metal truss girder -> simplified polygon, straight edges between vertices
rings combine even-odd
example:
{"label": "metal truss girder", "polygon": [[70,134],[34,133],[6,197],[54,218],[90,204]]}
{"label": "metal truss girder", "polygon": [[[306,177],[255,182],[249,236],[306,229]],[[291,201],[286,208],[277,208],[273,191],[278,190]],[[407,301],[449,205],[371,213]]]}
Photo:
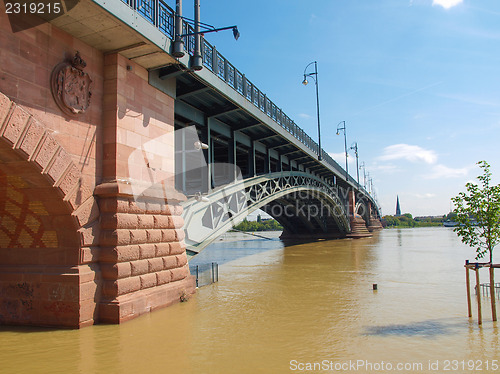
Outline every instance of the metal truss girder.
{"label": "metal truss girder", "polygon": [[[294,172],[278,172],[241,180],[223,187],[215,189],[208,195],[206,201],[198,201],[191,199],[183,204],[186,236],[186,244],[189,250],[196,253],[204,248],[219,236],[244,219],[247,215],[273,201],[287,196],[298,199],[291,194],[298,193],[304,193],[313,195],[315,199],[328,207],[340,231],[346,233],[350,232],[350,223],[342,201],[336,191],[319,178],[309,173],[293,171]],[[326,231],[326,223],[321,225],[321,221],[317,221],[321,228]]]}

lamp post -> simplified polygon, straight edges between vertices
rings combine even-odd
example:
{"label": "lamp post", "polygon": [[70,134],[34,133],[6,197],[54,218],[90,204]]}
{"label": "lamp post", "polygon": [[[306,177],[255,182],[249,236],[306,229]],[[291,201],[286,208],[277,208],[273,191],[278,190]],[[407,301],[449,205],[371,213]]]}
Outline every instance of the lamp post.
{"label": "lamp post", "polygon": [[350,149],[351,149],[355,151],[356,161],[357,177],[357,181],[359,187],[359,174],[358,157],[358,147],[357,142],[355,142],[351,145]]}
{"label": "lamp post", "polygon": [[[304,70],[304,78],[302,83],[307,86],[308,82],[307,77],[311,77],[314,79],[316,88],[317,115],[318,131],[318,160],[321,161],[322,159],[321,135],[320,120],[319,98],[318,79],[317,62],[316,61],[309,63]],[[314,64],[314,72],[310,73],[306,72],[309,66],[313,65],[311,64]]]}
{"label": "lamp post", "polygon": [[364,183],[363,185],[366,190],[366,172],[365,163],[364,161],[360,164],[359,169],[363,168]]}
{"label": "lamp post", "polygon": [[[182,16],[182,0],[176,0],[175,29],[175,36],[172,49],[172,55],[177,58],[181,58],[185,55],[183,38],[191,36],[194,36],[194,48],[191,65],[191,69],[197,71],[203,69],[203,60],[201,48],[202,34],[232,29],[235,40],[239,40],[240,35],[237,25],[219,28],[218,28],[200,21],[200,0],[195,0],[194,14],[195,16],[194,20]],[[194,28],[194,32],[189,32],[181,35],[182,31],[182,25],[183,21],[190,25]]]}
{"label": "lamp post", "polygon": [[[342,121],[338,123],[336,135],[340,135],[340,131],[343,131],[344,135],[345,154],[346,162],[346,181],[348,181],[348,175],[349,177],[348,170],[348,155],[347,150],[346,131],[346,125],[345,121]],[[343,124],[343,126],[340,125]]]}

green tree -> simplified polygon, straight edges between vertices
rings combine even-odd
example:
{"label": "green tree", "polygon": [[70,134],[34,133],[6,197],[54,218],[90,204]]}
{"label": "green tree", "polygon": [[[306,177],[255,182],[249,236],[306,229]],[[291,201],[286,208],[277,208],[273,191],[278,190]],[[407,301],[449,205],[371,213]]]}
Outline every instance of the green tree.
{"label": "green tree", "polygon": [[492,313],[493,321],[497,320],[496,313],[494,279],[493,256],[494,247],[500,242],[500,185],[490,185],[491,179],[490,165],[485,161],[481,161],[477,163],[484,173],[478,177],[482,186],[470,182],[466,184],[466,192],[462,192],[452,199],[455,206],[453,211],[456,215],[456,220],[459,224],[453,230],[460,236],[463,243],[475,248],[476,252],[476,260],[489,255],[490,271],[490,285]]}

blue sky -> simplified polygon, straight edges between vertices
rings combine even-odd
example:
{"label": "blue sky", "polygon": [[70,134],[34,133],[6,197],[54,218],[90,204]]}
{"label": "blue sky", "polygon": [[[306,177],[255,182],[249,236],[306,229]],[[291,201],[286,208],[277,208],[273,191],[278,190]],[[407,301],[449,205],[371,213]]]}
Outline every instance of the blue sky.
{"label": "blue sky", "polygon": [[[304,69],[309,62],[318,60],[322,145],[341,165],[345,165],[343,136],[335,135],[338,122],[346,120],[348,147],[356,140],[359,147],[360,162],[364,161],[371,177],[384,214],[394,214],[396,197],[399,193],[402,210],[415,216],[447,214],[450,209],[450,198],[463,189],[466,182],[473,180],[480,172],[475,163],[484,159],[491,164],[495,183],[500,182],[500,2],[496,0],[255,0],[249,1],[201,0],[201,21],[220,27],[237,24],[241,34],[240,39],[235,42],[230,31],[207,35],[207,39],[260,89],[313,137],[317,139],[316,109],[314,85],[301,85]],[[184,16],[192,17],[193,0],[184,0]],[[349,171],[355,177],[355,156],[351,154]]]}

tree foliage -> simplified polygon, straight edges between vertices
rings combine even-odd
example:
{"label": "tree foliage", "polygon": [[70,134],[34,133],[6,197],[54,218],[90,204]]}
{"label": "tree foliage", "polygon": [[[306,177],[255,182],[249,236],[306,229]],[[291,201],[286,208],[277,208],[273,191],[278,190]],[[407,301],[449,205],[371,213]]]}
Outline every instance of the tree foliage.
{"label": "tree foliage", "polygon": [[253,221],[249,221],[245,219],[239,224],[234,227],[236,230],[249,232],[262,231],[280,231],[284,229],[276,220],[272,219],[265,220],[263,219],[259,222]]}
{"label": "tree foliage", "polygon": [[477,163],[483,171],[482,175],[478,176],[481,186],[470,182],[466,184],[466,192],[462,192],[452,199],[455,206],[453,211],[456,215],[455,221],[459,223],[453,230],[461,237],[462,242],[476,249],[476,260],[485,257],[488,253],[490,263],[492,263],[494,247],[500,242],[500,185],[491,185],[491,178],[490,165],[485,161],[481,161]]}

